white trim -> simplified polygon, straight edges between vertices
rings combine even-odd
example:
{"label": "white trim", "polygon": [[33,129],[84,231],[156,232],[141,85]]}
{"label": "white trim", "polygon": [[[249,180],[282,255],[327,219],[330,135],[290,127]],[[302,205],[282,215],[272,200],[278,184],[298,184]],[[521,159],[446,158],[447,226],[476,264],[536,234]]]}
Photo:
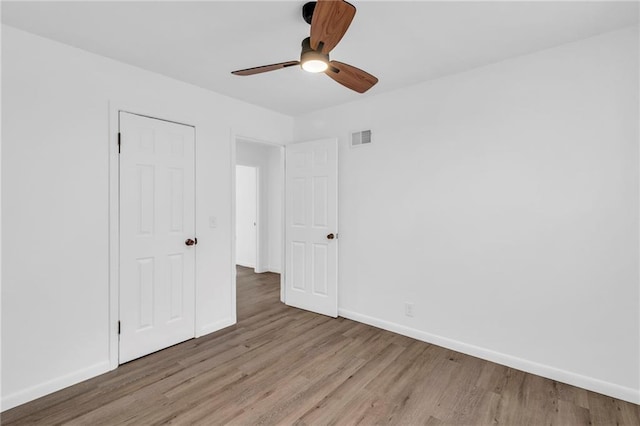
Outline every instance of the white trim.
{"label": "white trim", "polygon": [[[635,218],[639,221],[639,225],[637,229],[638,235],[637,234],[638,240],[638,244],[640,248],[640,214]],[[640,405],[640,388],[637,394],[635,403]],[[640,323],[640,309],[639,309],[636,316],[636,320],[639,325]],[[640,149],[637,153],[636,164],[640,164]],[[638,305],[635,306],[640,306],[640,290],[638,293],[638,301],[637,299]],[[640,265],[640,250],[639,248],[637,261]],[[640,335],[638,341],[638,353],[640,353]],[[638,371],[638,375],[636,378],[640,384],[640,371]],[[640,289],[640,278],[637,283],[637,288]],[[637,83],[640,84],[640,75],[639,73]],[[640,98],[636,107],[640,108]],[[635,182],[639,183],[640,181]]]}
{"label": "white trim", "polygon": [[[193,191],[194,196],[193,203],[194,237],[197,242],[198,230],[198,170],[197,164],[198,152],[198,147],[197,126],[193,125],[194,150],[193,169],[194,186]],[[198,276],[198,251],[197,244],[194,248],[195,253],[194,260],[194,286],[193,309],[194,338],[198,338],[198,299],[199,295]]]}
{"label": "white trim", "polygon": [[285,283],[286,271],[285,245],[286,245],[286,174],[286,144],[280,148],[280,162],[282,170],[281,177],[282,198],[281,203],[281,235],[282,241],[281,245],[280,276],[280,300],[284,305],[286,298],[286,287]]}
{"label": "white trim", "polygon": [[236,258],[236,172],[237,159],[236,156],[236,143],[237,137],[232,129],[230,135],[230,220],[231,224],[230,235],[230,246],[231,254],[230,258],[231,278],[231,319],[234,325],[237,321],[237,281]]}
{"label": "white trim", "polygon": [[109,123],[108,151],[109,155],[109,278],[109,312],[108,327],[109,367],[112,370],[118,367],[119,361],[118,357],[119,349],[118,325],[119,315],[119,167],[118,154],[119,112],[120,108],[110,101],[108,105]]}
{"label": "white trim", "polygon": [[[170,117],[160,111],[155,110],[153,106],[142,106],[116,100],[109,100],[108,105],[109,129],[108,145],[109,165],[109,296],[108,344],[109,348],[109,369],[113,370],[119,366],[119,339],[118,335],[119,305],[119,215],[120,208],[119,201],[119,154],[118,149],[119,115],[121,111],[190,126],[194,128],[195,147],[196,151],[198,145],[197,134],[197,126],[188,119],[172,113]],[[197,297],[198,284],[197,279],[197,257],[196,255],[194,272],[195,286],[194,336],[197,337],[198,324]],[[198,182],[195,157],[194,155],[195,201],[197,204],[197,186]],[[194,212],[195,218],[195,224],[197,224],[197,208]]]}
{"label": "white trim", "polygon": [[261,217],[262,213],[261,205],[262,199],[261,194],[263,182],[260,176],[263,171],[262,171],[260,166],[249,166],[255,168],[255,207],[256,205],[255,214],[255,262],[254,271],[257,273],[262,273],[267,270],[263,267],[263,261],[261,253],[261,248],[262,240],[260,236],[262,231],[262,225]]}
{"label": "white trim", "polygon": [[372,317],[352,311],[339,308],[338,312],[340,316],[422,341],[500,364],[568,384],[637,404],[640,404],[640,391],[601,380],[525,359],[498,352],[488,349],[430,333],[406,326]]}
{"label": "white trim", "polygon": [[196,338],[218,331],[230,326],[235,325],[236,321],[235,317],[230,317],[209,324],[203,325],[197,332]]}
{"label": "white trim", "polygon": [[28,388],[7,396],[3,396],[1,403],[3,410],[7,410],[49,394],[81,382],[110,371],[110,361],[104,361],[99,363],[77,371],[39,384]]}

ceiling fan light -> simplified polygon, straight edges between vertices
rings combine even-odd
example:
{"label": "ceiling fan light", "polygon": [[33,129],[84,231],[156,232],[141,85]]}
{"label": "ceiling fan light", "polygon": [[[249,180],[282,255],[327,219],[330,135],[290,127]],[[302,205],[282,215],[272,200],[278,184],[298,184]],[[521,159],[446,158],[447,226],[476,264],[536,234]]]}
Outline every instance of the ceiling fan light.
{"label": "ceiling fan light", "polygon": [[328,65],[326,61],[318,59],[311,59],[304,62],[302,62],[301,66],[305,71],[313,73],[318,73],[326,71],[328,67]]}
{"label": "ceiling fan light", "polygon": [[320,73],[327,70],[329,63],[329,54],[324,54],[311,48],[310,43],[310,38],[306,37],[302,42],[302,50],[300,58],[300,63],[303,70],[313,73]]}

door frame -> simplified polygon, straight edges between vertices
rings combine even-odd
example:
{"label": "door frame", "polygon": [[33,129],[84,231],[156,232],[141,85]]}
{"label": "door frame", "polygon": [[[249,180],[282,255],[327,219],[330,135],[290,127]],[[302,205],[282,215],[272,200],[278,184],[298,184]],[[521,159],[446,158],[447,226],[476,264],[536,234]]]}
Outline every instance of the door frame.
{"label": "door frame", "polygon": [[[194,176],[194,205],[197,199],[197,166],[196,162],[198,141],[197,134],[197,126],[184,117],[168,116],[164,113],[148,106],[133,105],[126,102],[110,100],[108,104],[109,134],[107,139],[109,163],[108,167],[109,195],[108,199],[109,211],[109,240],[108,254],[109,262],[108,293],[108,360],[110,370],[116,369],[119,365],[119,335],[118,331],[119,313],[120,237],[120,223],[119,216],[120,210],[119,187],[120,182],[118,134],[120,129],[119,114],[123,112],[174,123],[189,126],[194,128]],[[198,338],[197,327],[197,304],[198,290],[197,273],[193,276],[195,281],[194,298],[194,336]],[[194,209],[195,229],[195,235],[197,235],[197,209]],[[197,272],[197,255],[194,260],[196,272]]]}
{"label": "door frame", "polygon": [[[285,261],[284,257],[285,231],[284,227],[285,223],[285,179],[285,145],[278,143],[246,136],[232,131],[230,139],[231,184],[230,199],[231,213],[230,211],[231,224],[231,228],[235,233],[236,225],[236,167],[237,163],[236,146],[238,140],[274,147],[279,149],[282,178],[281,232],[281,255],[280,288],[280,299],[284,304],[285,296]],[[232,288],[232,316],[237,322],[237,314],[236,310],[237,302],[237,298],[236,245],[235,238],[231,238],[231,273],[233,285]],[[259,252],[259,228],[257,231],[257,252]],[[260,189],[260,182],[258,176],[258,192]],[[257,253],[256,260],[257,265],[259,257]]]}

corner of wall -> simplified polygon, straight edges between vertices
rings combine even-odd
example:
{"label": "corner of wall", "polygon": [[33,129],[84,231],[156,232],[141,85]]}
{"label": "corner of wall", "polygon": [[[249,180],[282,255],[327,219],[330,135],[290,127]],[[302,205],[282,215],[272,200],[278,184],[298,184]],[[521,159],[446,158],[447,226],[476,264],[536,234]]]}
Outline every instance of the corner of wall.
{"label": "corner of wall", "polygon": [[229,317],[212,323],[206,324],[198,328],[197,332],[195,337],[198,338],[203,336],[209,334],[219,331],[225,328],[234,325],[237,321],[233,318]]}

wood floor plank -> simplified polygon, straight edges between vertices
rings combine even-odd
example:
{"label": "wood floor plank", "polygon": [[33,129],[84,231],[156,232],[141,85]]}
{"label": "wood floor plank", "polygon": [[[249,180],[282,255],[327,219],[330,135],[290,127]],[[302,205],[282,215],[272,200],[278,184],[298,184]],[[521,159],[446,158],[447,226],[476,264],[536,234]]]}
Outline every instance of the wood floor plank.
{"label": "wood floor plank", "polygon": [[341,411],[346,411],[356,396],[364,392],[365,386],[391,364],[395,361],[398,356],[406,348],[390,343],[373,357],[357,371],[340,384],[330,393],[323,395],[320,401],[308,408],[308,403],[306,409],[296,420],[295,416],[290,416],[285,423],[313,424],[330,423],[336,423],[341,419],[335,414]]}
{"label": "wood floor plank", "polygon": [[2,413],[2,425],[154,425],[158,424],[195,425],[370,425],[377,424],[400,425],[640,425],[640,406],[516,370],[342,318],[335,319],[286,306],[280,302],[280,276],[272,273],[256,274],[250,269],[239,267],[237,277],[238,323],[212,334],[185,342],[123,365],[113,371]]}

